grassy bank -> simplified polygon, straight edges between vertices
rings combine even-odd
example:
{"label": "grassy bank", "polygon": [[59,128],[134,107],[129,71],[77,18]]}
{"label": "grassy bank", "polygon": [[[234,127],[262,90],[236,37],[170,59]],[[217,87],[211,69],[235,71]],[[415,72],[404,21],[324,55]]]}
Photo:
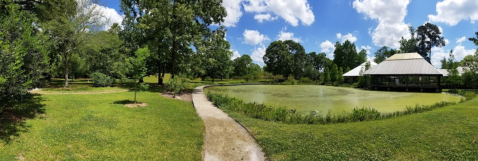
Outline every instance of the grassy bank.
{"label": "grassy bank", "polygon": [[[122,105],[129,100],[133,100],[134,92],[117,92],[102,94],[45,94],[37,97],[42,105],[38,109],[42,112],[32,119],[28,119],[17,126],[14,133],[8,133],[9,136],[3,137],[0,141],[0,160],[14,160],[18,159],[33,160],[201,160],[204,127],[202,121],[197,115],[191,103],[178,100],[169,99],[158,96],[158,92],[138,92],[138,101],[147,103],[148,107],[129,108]],[[102,91],[98,89],[85,89],[91,92]]]}
{"label": "grassy bank", "polygon": [[323,125],[295,125],[254,119],[239,113],[226,110],[230,115],[249,129],[261,145],[268,156],[274,160],[478,160],[478,99],[475,99],[459,104],[446,107],[423,113],[383,120],[363,122]]}

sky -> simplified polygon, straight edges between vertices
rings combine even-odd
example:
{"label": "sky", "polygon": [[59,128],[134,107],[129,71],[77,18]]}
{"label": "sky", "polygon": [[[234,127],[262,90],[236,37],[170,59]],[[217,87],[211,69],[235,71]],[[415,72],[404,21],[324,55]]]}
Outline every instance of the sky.
{"label": "sky", "polygon": [[[446,46],[432,49],[432,63],[437,69],[441,67],[440,60],[448,56],[449,51],[453,49],[456,60],[460,61],[467,55],[473,55],[477,48],[468,38],[475,37],[475,32],[478,32],[478,27],[475,23],[478,19],[478,0],[473,0],[223,0],[222,4],[226,9],[228,14],[224,22],[220,24],[226,26],[227,30],[226,38],[229,42],[235,58],[245,54],[250,55],[254,62],[263,65],[262,57],[268,45],[272,42],[278,40],[292,40],[298,42],[305,48],[306,52],[325,52],[329,58],[333,59],[334,44],[338,41],[343,42],[347,40],[354,42],[359,50],[366,49],[368,54],[368,59],[373,60],[374,52],[384,46],[397,49],[399,45],[398,41],[401,37],[409,38],[410,34],[408,29],[410,25],[415,28],[428,22],[435,24],[442,30],[442,35],[446,40]],[[120,10],[119,0],[108,0],[99,4],[111,23],[121,23],[123,14]]]}

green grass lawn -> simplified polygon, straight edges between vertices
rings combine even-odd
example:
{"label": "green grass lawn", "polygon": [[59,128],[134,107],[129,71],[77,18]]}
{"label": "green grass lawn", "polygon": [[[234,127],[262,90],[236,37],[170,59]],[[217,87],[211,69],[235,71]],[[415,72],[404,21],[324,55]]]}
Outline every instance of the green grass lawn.
{"label": "green grass lawn", "polygon": [[131,108],[125,107],[123,103],[133,99],[135,92],[117,92],[119,93],[96,94],[46,94],[36,97],[41,99],[40,103],[45,106],[39,108],[45,112],[32,119],[27,119],[19,129],[18,136],[12,135],[5,139],[0,139],[0,160],[14,160],[21,158],[28,160],[201,160],[204,126],[201,119],[197,115],[191,102],[169,99],[159,96],[157,92],[138,92],[138,101],[147,103],[148,107]]}
{"label": "green grass lawn", "polygon": [[478,160],[478,98],[467,102],[438,109],[433,111],[396,118],[376,121],[323,125],[292,125],[275,122],[264,121],[247,117],[242,114],[227,111],[230,115],[248,128],[263,148],[267,156],[274,160]]}

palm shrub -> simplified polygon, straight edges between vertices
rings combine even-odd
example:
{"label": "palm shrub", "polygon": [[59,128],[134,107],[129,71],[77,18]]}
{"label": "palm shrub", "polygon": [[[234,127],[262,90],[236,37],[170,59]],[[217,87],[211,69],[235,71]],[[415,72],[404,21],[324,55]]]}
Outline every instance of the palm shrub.
{"label": "palm shrub", "polygon": [[95,72],[91,74],[90,77],[91,78],[93,82],[93,86],[96,87],[105,87],[112,86],[113,82],[114,84],[115,79],[100,72]]}
{"label": "palm shrub", "polygon": [[173,98],[186,88],[186,83],[185,79],[182,78],[178,76],[175,77],[169,80],[169,82],[165,84],[165,87],[167,91],[173,92]]}

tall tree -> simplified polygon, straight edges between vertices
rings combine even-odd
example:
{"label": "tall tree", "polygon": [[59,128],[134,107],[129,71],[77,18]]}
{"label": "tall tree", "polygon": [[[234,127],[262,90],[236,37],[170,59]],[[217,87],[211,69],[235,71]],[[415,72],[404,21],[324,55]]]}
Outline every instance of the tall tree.
{"label": "tall tree", "polygon": [[221,27],[211,32],[207,32],[205,35],[205,39],[201,46],[198,49],[206,59],[206,63],[204,64],[206,68],[206,75],[207,75],[213,78],[213,83],[215,78],[220,78],[222,79],[228,77],[233,71],[232,61],[230,60],[232,56],[232,52],[230,50],[230,46],[229,42],[225,40],[226,29],[222,25]]}
{"label": "tall tree", "polygon": [[55,16],[52,20],[45,23],[42,27],[45,27],[45,32],[49,33],[51,41],[56,44],[51,52],[58,54],[59,59],[62,64],[64,68],[63,75],[64,73],[65,83],[64,87],[69,87],[68,82],[70,71],[73,54],[79,52],[79,46],[85,43],[88,39],[88,32],[93,32],[99,30],[103,24],[99,21],[102,17],[102,12],[98,9],[98,5],[94,4],[91,0],[78,0],[73,2],[67,1],[60,3],[63,5],[71,5],[75,6],[74,12],[68,12],[61,14]]}
{"label": "tall tree", "polygon": [[339,81],[338,78],[339,80],[338,73],[338,68],[336,64],[333,64],[330,74],[331,81],[334,82]]}
{"label": "tall tree", "polygon": [[266,54],[264,55],[263,59],[266,65],[265,71],[270,72],[275,75],[282,75],[285,77],[292,75],[296,78],[300,78],[302,75],[305,67],[306,57],[305,50],[302,45],[298,43],[291,40],[286,40],[284,41],[278,40],[271,43],[266,50]]}
{"label": "tall tree", "polygon": [[376,51],[375,54],[374,62],[376,63],[380,63],[385,60],[389,57],[390,57],[397,53],[397,50],[393,49],[389,49],[388,47],[384,46],[383,47]]}
{"label": "tall tree", "polygon": [[442,34],[439,28],[435,25],[430,23],[427,23],[423,25],[418,27],[416,31],[417,35],[416,40],[417,38],[417,52],[423,56],[429,63],[432,56],[431,49],[431,48],[436,47],[441,47],[446,45],[445,43],[445,39],[440,35]]}
{"label": "tall tree", "polygon": [[234,69],[234,73],[233,75],[238,77],[242,77],[248,74],[249,70],[248,68],[253,64],[253,62],[250,56],[245,54],[240,57],[235,59],[233,62]]}
{"label": "tall tree", "polygon": [[316,70],[320,72],[324,72],[325,70],[325,68],[328,62],[331,61],[326,55],[325,53],[321,53],[317,54],[314,52],[308,54],[312,57],[312,64],[315,68]]}
{"label": "tall tree", "polygon": [[407,40],[402,37],[401,36],[401,40],[399,40],[400,46],[400,53],[410,53],[417,52],[417,39],[415,38],[416,30],[412,27],[414,26],[409,26],[409,31],[411,35],[411,38]]}
{"label": "tall tree", "polygon": [[333,63],[337,65],[339,67],[347,68],[348,67],[352,69],[364,62],[365,62],[366,58],[366,51],[365,51],[359,55],[356,50],[357,50],[355,44],[350,42],[351,41],[346,40],[342,45],[340,42],[336,42],[335,46]]}

